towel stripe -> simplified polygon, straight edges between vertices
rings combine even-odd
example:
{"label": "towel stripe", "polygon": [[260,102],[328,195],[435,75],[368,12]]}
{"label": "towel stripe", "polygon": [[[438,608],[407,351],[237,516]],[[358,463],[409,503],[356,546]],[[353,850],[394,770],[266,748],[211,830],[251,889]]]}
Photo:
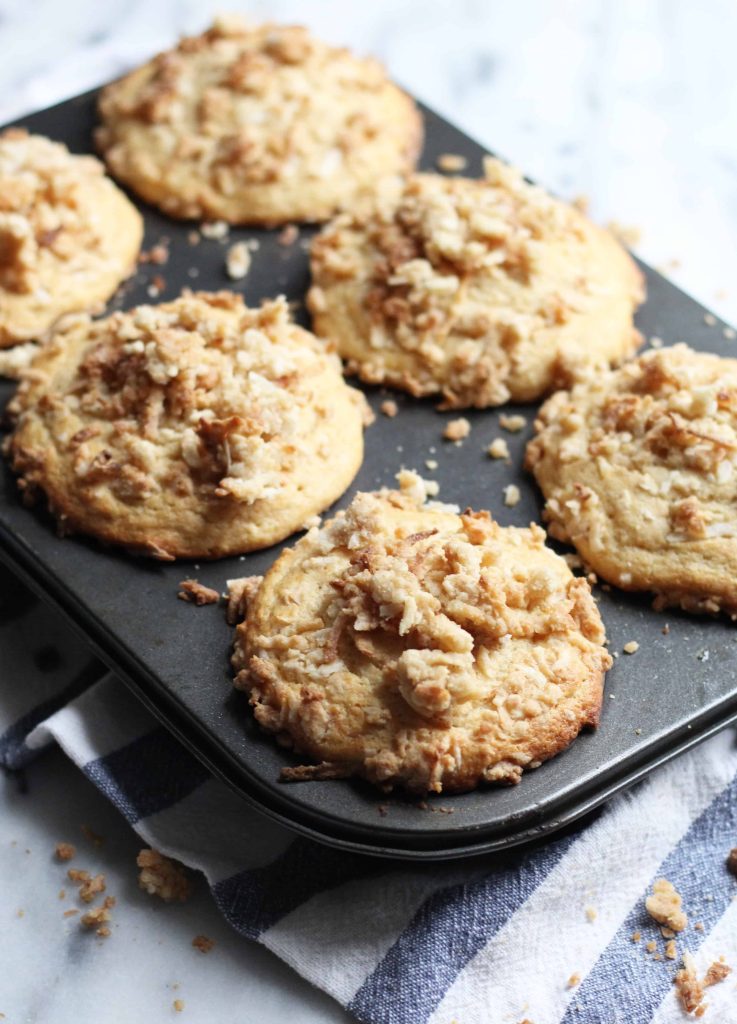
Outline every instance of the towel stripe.
{"label": "towel stripe", "polygon": [[83,765],[83,771],[115,805],[131,824],[171,806],[185,797],[210,777],[208,770],[184,748],[170,732],[162,727],[157,727],[128,744],[104,756]]}
{"label": "towel stripe", "polygon": [[244,871],[213,886],[213,893],[218,906],[234,928],[247,937],[257,938],[281,919],[317,893],[355,879],[373,877],[388,871],[389,865],[375,858],[365,857],[325,847],[304,839],[296,839],[281,855],[265,867]]}
{"label": "towel stripe", "polygon": [[0,766],[12,770],[19,769],[39,752],[26,745],[26,738],[33,729],[88,688],[99,679],[100,669],[96,662],[91,662],[75,676],[72,682],[61,688],[55,694],[34,707],[21,717],[0,735]]}
{"label": "towel stripe", "polygon": [[[646,962],[652,958],[645,953],[644,942],[656,937],[661,954],[663,942],[658,929],[645,911],[643,893],[579,990],[563,1019],[563,1024],[578,1024],[582,1021],[608,1021],[612,1020],[649,1021],[671,986],[674,971],[668,969],[668,962]],[[724,834],[737,835],[737,776],[695,821],[664,861],[655,877],[664,877],[672,882],[684,898],[684,906],[689,912],[689,926],[677,938],[679,953],[698,949],[704,937],[726,910],[735,894],[734,885],[725,868]],[[632,943],[631,935],[639,929],[644,937],[639,944]],[[705,928],[703,933],[693,930],[693,924],[700,920]]]}
{"label": "towel stripe", "polygon": [[[498,864],[482,880],[442,889],[425,902],[409,925],[348,1005],[348,1009],[360,1020],[373,1024],[398,1024],[400,1019],[422,1024],[428,1019],[462,969],[531,895],[579,836],[577,831],[552,840],[545,846],[522,853],[516,851],[493,859],[492,864]],[[401,1019],[396,1013],[401,1006]],[[413,970],[406,970],[410,962]]]}

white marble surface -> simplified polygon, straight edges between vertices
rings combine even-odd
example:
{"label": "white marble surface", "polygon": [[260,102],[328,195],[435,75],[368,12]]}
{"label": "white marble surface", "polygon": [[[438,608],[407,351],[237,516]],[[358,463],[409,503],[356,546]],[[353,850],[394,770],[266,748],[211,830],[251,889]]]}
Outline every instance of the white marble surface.
{"label": "white marble surface", "polygon": [[[737,6],[732,0],[525,0],[376,0],[361,4],[338,0],[259,0],[213,4],[197,0],[0,0],[0,123],[106,81],[184,31],[202,27],[212,9],[246,9],[251,15],[306,22],[326,37],[380,55],[403,85],[490,147],[563,196],[589,195],[594,217],[639,226],[643,236],[636,250],[726,319],[737,323],[737,69],[734,58]],[[290,1017],[299,1024],[348,1020],[333,1003],[304,984],[274,958],[229,933],[202,888],[186,907],[155,906],[135,888],[134,858],[139,845],[132,832],[91,786],[56,752],[45,756],[27,772],[28,792],[19,793],[17,780],[4,780],[0,789],[0,916],[4,926],[0,971],[0,1010],[9,1022],[48,1024],[145,1021],[150,1024],[174,1018],[173,999],[184,999],[182,1020],[274,1024]],[[113,936],[105,943],[78,934],[75,920],[61,917],[68,902],[56,899],[63,873],[50,854],[60,838],[77,839],[81,822],[88,822],[108,837],[100,851],[87,848],[79,861],[106,873],[110,890],[120,897]],[[206,958],[190,948],[191,937],[200,931],[217,939],[216,949]]]}

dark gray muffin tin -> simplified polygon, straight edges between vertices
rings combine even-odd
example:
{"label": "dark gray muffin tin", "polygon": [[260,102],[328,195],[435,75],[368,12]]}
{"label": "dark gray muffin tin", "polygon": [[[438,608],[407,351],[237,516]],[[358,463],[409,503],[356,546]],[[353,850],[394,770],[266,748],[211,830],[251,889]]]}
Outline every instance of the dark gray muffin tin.
{"label": "dark gray muffin tin", "polygon": [[[58,539],[51,519],[42,508],[26,509],[5,463],[0,470],[0,558],[45,599],[56,605],[96,652],[201,760],[249,801],[291,829],[332,845],[380,856],[415,859],[452,858],[507,847],[541,837],[580,817],[664,762],[737,719],[737,631],[729,621],[653,612],[648,599],[594,588],[614,653],[632,639],[640,644],[637,654],[618,657],[608,675],[600,728],[583,733],[569,749],[509,788],[486,788],[454,797],[431,797],[422,802],[383,796],[361,782],[331,781],[279,784],[279,769],[294,760],[254,726],[245,696],[232,689],[229,662],[231,635],[220,606],[194,607],[176,599],[179,580],[192,576],[222,591],[228,578],[266,572],[282,547],[196,566],[186,562],[164,564],[133,557],[82,538]],[[438,414],[432,404],[392,393],[400,409],[396,419],[381,416],[366,432],[366,457],[356,482],[336,507],[347,504],[356,490],[392,484],[400,467],[414,468],[439,482],[441,499],[490,510],[501,523],[523,525],[540,520],[541,500],[533,481],[521,468],[524,447],[531,430],[535,407],[513,407],[529,418],[526,431],[507,435],[512,465],[488,459],[484,449],[500,432],[499,409],[468,413],[473,431],[460,447],[441,440],[444,424],[453,414]],[[191,246],[188,236],[197,225],[175,222],[144,206],[147,247],[167,238],[171,256],[165,267],[146,265],[109,305],[119,309],[147,301],[153,278],[164,278],[161,299],[174,298],[184,286],[210,290],[232,287],[224,268],[226,248],[236,240],[254,238],[260,243],[246,280],[234,284],[250,304],[282,292],[299,304],[298,319],[307,322],[302,300],[309,280],[304,228],[296,245],[280,245],[275,232],[232,229],[227,242],[206,241]],[[724,338],[722,324],[707,326],[704,308],[646,266],[648,298],[636,319],[643,334],[724,354],[737,353],[737,344]],[[21,120],[20,124],[65,143],[75,152],[90,152],[96,94],[86,94]],[[433,113],[424,109],[427,137],[421,166],[432,170],[440,153],[464,154],[471,176],[480,173],[484,149]],[[503,487],[510,482],[519,485],[522,500],[513,508],[504,507]],[[365,389],[376,412],[388,391]],[[0,405],[11,396],[13,385],[0,382]],[[439,467],[431,473],[424,464],[433,458]]]}

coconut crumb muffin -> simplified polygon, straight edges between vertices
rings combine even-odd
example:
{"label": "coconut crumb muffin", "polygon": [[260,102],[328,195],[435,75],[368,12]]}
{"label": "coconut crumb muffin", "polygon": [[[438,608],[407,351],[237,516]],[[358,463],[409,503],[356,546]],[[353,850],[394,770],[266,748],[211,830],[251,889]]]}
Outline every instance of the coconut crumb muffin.
{"label": "coconut crumb muffin", "polygon": [[362,59],[315,39],[304,27],[248,24],[236,18],[219,19],[202,35],[183,38],[175,49],[160,55],[105,89],[99,102],[101,125],[95,139],[112,173],[148,201],[176,217],[221,219],[231,223],[274,225],[291,221],[321,221],[351,203],[360,189],[372,183],[379,174],[407,173],[414,167],[422,142],[422,122],[413,101],[387,78],[382,66],[373,59]]}
{"label": "coconut crumb muffin", "polygon": [[368,382],[390,384],[418,396],[441,394],[446,408],[485,407],[512,401],[531,401],[572,378],[584,365],[616,363],[634,352],[642,340],[633,327],[633,311],[644,296],[642,277],[629,256],[609,233],[591,223],[576,210],[526,182],[516,170],[487,157],[484,179],[450,178],[432,174],[413,175],[402,184],[392,181],[381,182],[372,198],[332,221],[313,242],[311,259],[313,286],[307,297],[315,332],[334,343],[352,371]]}
{"label": "coconut crumb muffin", "polygon": [[63,532],[81,532],[163,560],[178,557],[213,558],[263,547],[284,539],[338,497],[351,482],[362,460],[365,399],[344,383],[337,357],[327,353],[316,338],[290,321],[285,300],[264,303],[260,309],[247,309],[239,295],[194,293],[158,306],[147,305],[97,321],[81,316],[54,334],[25,375],[10,410],[16,424],[4,447],[28,499],[44,492]]}
{"label": "coconut crumb muffin", "polygon": [[583,726],[598,723],[604,674],[612,662],[604,646],[604,629],[586,579],[573,577],[564,560],[545,546],[541,528],[501,527],[485,512],[458,514],[441,505],[423,504],[417,477],[404,473],[404,490],[357,494],[348,509],[286,550],[250,594],[245,621],[237,627],[233,660],[236,686],[249,692],[256,720],[267,731],[317,764],[286,770],[286,778],[332,778],[357,774],[386,789],[396,786],[412,792],[461,792],[485,782],[518,783],[523,770],[535,767],[567,746]]}
{"label": "coconut crumb muffin", "polygon": [[94,157],[72,155],[65,146],[21,129],[8,129],[0,134],[0,348],[40,338],[62,314],[101,307],[133,269],[142,243],[143,223],[140,214],[114,183],[105,176],[102,164]]}
{"label": "coconut crumb muffin", "polygon": [[587,566],[606,580],[626,590],[655,591],[658,606],[677,605],[688,611],[717,613],[720,609],[737,618],[737,473],[737,360],[694,351],[683,344],[648,352],[615,371],[598,375],[554,396],[541,408],[536,425],[537,435],[527,447],[527,462],[546,497],[545,515],[551,537],[574,544]]}

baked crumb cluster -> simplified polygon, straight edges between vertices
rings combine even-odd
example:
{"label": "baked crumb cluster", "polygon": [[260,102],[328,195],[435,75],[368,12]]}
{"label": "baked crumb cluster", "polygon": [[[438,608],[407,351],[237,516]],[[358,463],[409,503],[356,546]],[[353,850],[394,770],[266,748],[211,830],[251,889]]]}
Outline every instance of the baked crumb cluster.
{"label": "baked crumb cluster", "polygon": [[8,129],[0,134],[0,348],[42,337],[62,314],[81,309],[93,309],[108,299],[122,279],[132,270],[142,239],[142,217],[128,200],[104,174],[103,165],[93,157],[72,155],[65,146],[21,129]]}
{"label": "baked crumb cluster", "polygon": [[[286,501],[294,486],[310,495],[303,482],[294,480],[313,460],[327,465],[336,460],[336,447],[353,439],[350,462],[360,460],[363,399],[343,384],[336,357],[327,354],[314,337],[291,323],[286,302],[282,298],[249,310],[238,296],[228,292],[188,294],[169,304],[139,307],[98,322],[82,321],[57,334],[27,375],[12,406],[18,425],[8,447],[23,489],[48,488],[54,476],[47,444],[70,477],[66,485],[82,497],[111,495],[123,516],[136,506],[149,511],[155,536],[157,511],[161,519],[184,516],[182,503],[229,502],[249,508],[260,502]],[[331,415],[345,404],[349,419],[344,439],[332,438]],[[315,510],[309,501],[306,515]],[[302,524],[299,518],[288,533]]]}
{"label": "baked crumb cluster", "polygon": [[[358,59],[347,50],[330,47],[299,26],[251,25],[235,17],[220,18],[202,35],[183,38],[175,49],[162,54],[105,90],[100,103],[102,123],[96,138],[113,173],[145,192],[155,189],[162,172],[172,186],[161,199],[162,208],[181,216],[225,215],[227,219],[249,219],[246,203],[231,217],[239,198],[247,186],[285,186],[333,183],[337,195],[353,176],[371,181],[370,172],[384,165],[385,173],[410,170],[419,147],[420,123],[410,100],[388,82],[382,66],[373,59]],[[334,202],[306,217],[327,217],[336,207]],[[396,105],[403,116],[399,121],[391,115]],[[408,117],[415,130],[407,133]]]}
{"label": "baked crumb cluster", "polygon": [[[538,436],[528,447],[527,459],[547,498],[545,514],[553,538],[572,541],[596,571],[619,586],[656,590],[661,595],[659,604],[674,603],[692,611],[737,613],[732,565],[737,529],[733,512],[737,494],[737,361],[693,351],[683,344],[650,352],[612,372],[591,377],[568,392],[557,393],[542,407],[537,425]],[[618,566],[609,565],[609,554],[618,551]]]}
{"label": "baked crumb cluster", "polygon": [[277,563],[249,605],[245,625],[239,626],[234,658],[237,685],[250,691],[257,722],[315,759],[360,774],[386,787],[398,784],[414,791],[468,790],[480,781],[517,782],[524,768],[534,767],[570,742],[583,724],[597,720],[603,674],[612,661],[603,647],[604,631],[586,580],[574,578],[562,560],[546,548],[542,529],[501,528],[485,513],[456,513],[421,504],[426,494],[419,478],[405,480],[405,492],[360,493],[348,509],[320,530],[313,530]]}
{"label": "baked crumb cluster", "polygon": [[43,290],[49,270],[56,264],[62,264],[68,270],[89,264],[102,257],[100,228],[90,216],[84,194],[90,183],[103,177],[104,169],[98,160],[89,156],[74,156],[62,145],[40,136],[33,136],[23,129],[8,129],[0,135],[0,288],[20,294]]}
{"label": "baked crumb cluster", "polygon": [[[641,297],[641,281],[625,262],[624,286],[618,252],[606,278],[589,251],[598,240],[591,225],[574,210],[525,182],[520,172],[492,158],[486,158],[482,180],[416,174],[402,185],[392,180],[379,186],[375,200],[334,220],[312,244],[312,266],[315,285],[307,297],[320,334],[340,340],[342,316],[351,316],[363,338],[360,354],[346,343],[349,367],[371,383],[390,382],[421,396],[441,391],[448,407],[500,405],[510,399],[534,398],[552,382],[533,382],[534,371],[523,366],[532,345],[545,350],[550,333],[573,327],[579,315],[597,307],[608,290],[623,290],[626,310],[620,356],[633,352],[637,342],[631,328],[631,312]],[[562,353],[562,348],[545,356],[552,365]],[[604,351],[604,362],[614,354]]]}

